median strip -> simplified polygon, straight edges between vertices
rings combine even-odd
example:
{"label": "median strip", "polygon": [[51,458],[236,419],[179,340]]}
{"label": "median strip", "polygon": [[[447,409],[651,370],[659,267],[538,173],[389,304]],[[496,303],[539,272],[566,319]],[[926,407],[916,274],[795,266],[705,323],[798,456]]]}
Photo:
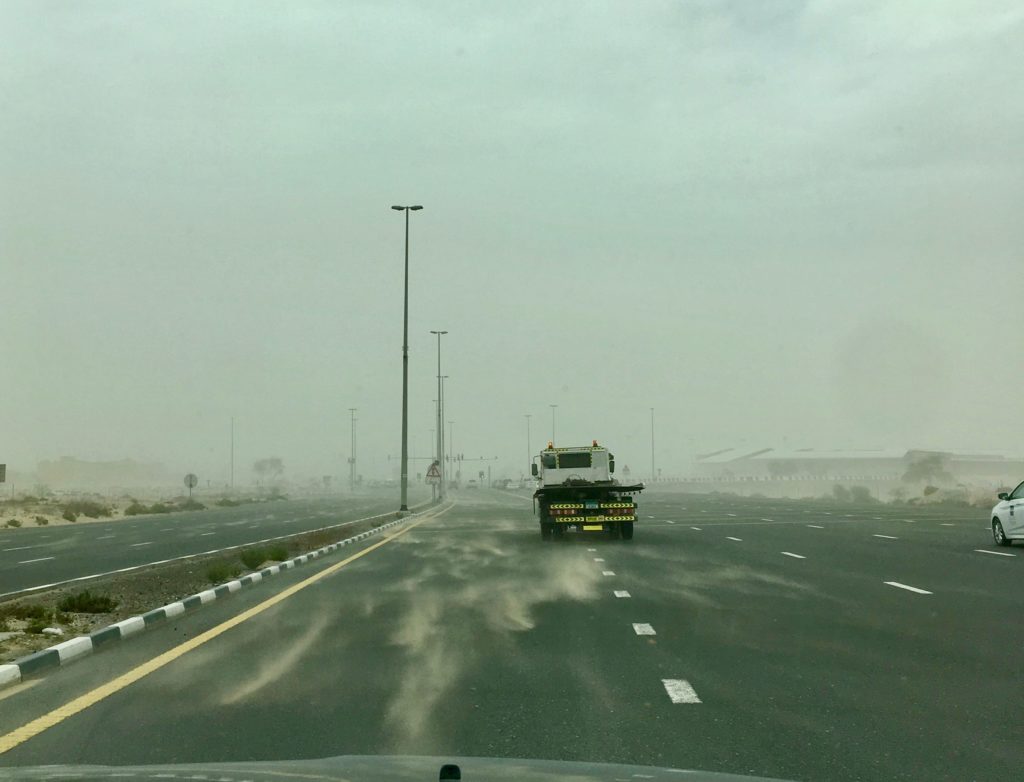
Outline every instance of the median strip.
{"label": "median strip", "polygon": [[328,553],[363,540],[421,515],[414,513],[280,563],[232,580],[153,610],[126,619],[93,632],[38,651],[7,664],[0,664],[0,687],[20,682],[26,677],[58,667],[93,651],[98,647],[110,642],[122,640],[151,626],[252,585],[259,583],[264,579],[306,563]]}

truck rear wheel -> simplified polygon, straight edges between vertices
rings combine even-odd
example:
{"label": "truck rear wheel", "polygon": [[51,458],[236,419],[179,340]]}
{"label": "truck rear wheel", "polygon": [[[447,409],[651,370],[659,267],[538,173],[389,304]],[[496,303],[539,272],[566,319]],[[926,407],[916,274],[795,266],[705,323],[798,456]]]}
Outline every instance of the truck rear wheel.
{"label": "truck rear wheel", "polygon": [[559,540],[563,538],[565,531],[565,526],[561,524],[553,524],[554,539]]}
{"label": "truck rear wheel", "polygon": [[553,524],[545,522],[541,522],[541,530],[542,540],[550,540],[552,536]]}
{"label": "truck rear wheel", "polygon": [[634,526],[634,522],[630,521],[623,521],[619,525],[622,540],[630,540],[633,538]]}

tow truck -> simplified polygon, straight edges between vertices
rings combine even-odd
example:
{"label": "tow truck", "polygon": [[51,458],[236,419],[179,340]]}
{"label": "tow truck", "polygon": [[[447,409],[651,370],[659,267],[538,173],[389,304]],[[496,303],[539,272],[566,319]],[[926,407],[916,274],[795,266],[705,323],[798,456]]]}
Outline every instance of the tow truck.
{"label": "tow truck", "polygon": [[530,470],[539,483],[533,495],[535,513],[539,518],[542,540],[560,539],[568,531],[608,533],[612,539],[632,540],[637,510],[633,497],[645,488],[643,482],[623,486],[614,477],[615,463],[614,454],[594,440],[590,446],[556,448],[552,442],[533,460]]}

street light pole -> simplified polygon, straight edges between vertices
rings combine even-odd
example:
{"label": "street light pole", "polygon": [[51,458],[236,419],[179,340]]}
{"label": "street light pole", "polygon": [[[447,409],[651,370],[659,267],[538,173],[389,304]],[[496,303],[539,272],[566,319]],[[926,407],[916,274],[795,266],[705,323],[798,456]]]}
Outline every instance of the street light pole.
{"label": "street light pole", "polygon": [[552,412],[552,443],[556,442],[555,441],[555,411],[558,406],[557,404],[550,404],[549,406]]}
{"label": "street light pole", "polygon": [[391,209],[405,212],[404,291],[403,350],[402,426],[401,460],[400,473],[401,490],[400,501],[400,511],[408,511],[407,497],[408,493],[408,306],[409,296],[408,291],[409,269],[409,212],[423,209],[422,205],[402,206],[394,205]]}
{"label": "street light pole", "polygon": [[530,424],[531,414],[525,414],[527,433],[527,448],[528,460],[526,474],[528,477],[531,473],[532,457],[531,441],[530,430]]}
{"label": "street light pole", "polygon": [[[445,391],[445,381],[450,377],[446,375],[441,375],[441,393],[440,398],[441,418],[439,422],[441,430],[441,461],[445,464],[448,445],[448,441],[444,435]],[[447,481],[448,469],[445,467],[442,473]]]}
{"label": "street light pole", "polygon": [[457,481],[459,477],[459,472],[456,468],[455,463],[456,457],[453,446],[454,439],[453,438],[453,421],[448,421],[449,427],[449,432],[448,447],[451,453],[453,473]]}
{"label": "street light pole", "polygon": [[443,423],[442,398],[441,351],[441,337],[449,332],[445,331],[432,329],[430,333],[437,335],[438,348],[437,353],[437,371],[438,393],[437,420],[438,424],[437,431],[437,452],[439,456],[441,478],[439,499],[443,501],[445,494],[444,488],[445,478],[445,471],[441,457],[443,445]]}

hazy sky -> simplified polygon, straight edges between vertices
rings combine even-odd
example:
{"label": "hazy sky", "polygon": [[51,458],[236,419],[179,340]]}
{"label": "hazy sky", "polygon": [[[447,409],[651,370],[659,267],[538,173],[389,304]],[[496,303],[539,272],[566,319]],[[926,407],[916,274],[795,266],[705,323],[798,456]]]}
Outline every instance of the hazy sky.
{"label": "hazy sky", "polygon": [[0,8],[0,460],[19,470],[59,455],[154,460],[217,480],[227,474],[229,419],[237,417],[239,474],[259,456],[281,455],[292,475],[346,474],[350,407],[358,407],[361,470],[370,478],[400,452],[403,224],[392,203],[423,203],[412,219],[410,334],[410,449],[426,456],[434,423],[436,345],[429,329],[448,329],[443,355],[457,452],[498,458],[504,474],[526,468],[526,413],[532,414],[534,451],[549,437],[554,403],[560,445],[602,440],[639,473],[649,464],[650,406],[656,408],[658,461],[667,472],[684,467],[693,452],[728,447],[930,447],[1021,452],[1020,403],[1024,380],[1024,9],[1019,2],[488,2],[3,2]]}

